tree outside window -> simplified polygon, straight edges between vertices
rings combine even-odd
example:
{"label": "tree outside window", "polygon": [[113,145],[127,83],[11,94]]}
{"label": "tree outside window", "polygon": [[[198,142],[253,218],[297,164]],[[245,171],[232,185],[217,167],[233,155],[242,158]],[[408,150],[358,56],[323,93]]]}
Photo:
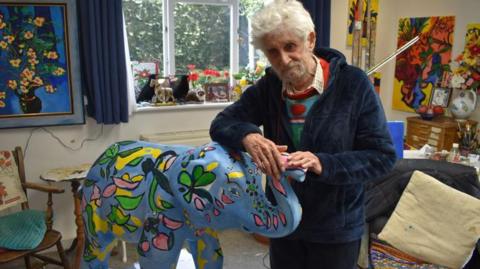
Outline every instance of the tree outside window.
{"label": "tree outside window", "polygon": [[[230,10],[227,6],[221,5],[183,3],[178,0],[174,8],[175,27],[165,26],[175,31],[175,56],[177,73],[188,73],[187,64],[195,64],[199,69],[216,68],[220,70],[229,69],[229,44]],[[123,5],[131,60],[141,62],[163,62],[163,56],[165,52],[163,46],[163,18],[164,0],[123,0]],[[239,0],[240,6],[239,23],[239,31],[240,68],[245,67],[248,63],[249,48],[248,17],[260,9],[267,0]],[[161,64],[159,72],[163,73]]]}

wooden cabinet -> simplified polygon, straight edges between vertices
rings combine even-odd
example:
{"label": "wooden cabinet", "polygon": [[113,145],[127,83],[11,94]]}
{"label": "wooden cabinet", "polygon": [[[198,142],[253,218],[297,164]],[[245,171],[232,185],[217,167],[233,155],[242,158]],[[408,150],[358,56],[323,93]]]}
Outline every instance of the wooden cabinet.
{"label": "wooden cabinet", "polygon": [[[418,117],[407,117],[407,127],[406,142],[407,144],[416,148],[421,148],[423,145],[428,144],[433,147],[435,147],[437,151],[446,150],[450,150],[453,143],[457,143],[459,140],[457,133],[460,124],[464,124],[467,122],[460,123],[449,117],[441,116],[437,117],[432,120],[424,120],[417,116]],[[474,129],[476,127],[477,121],[470,120],[468,121]]]}

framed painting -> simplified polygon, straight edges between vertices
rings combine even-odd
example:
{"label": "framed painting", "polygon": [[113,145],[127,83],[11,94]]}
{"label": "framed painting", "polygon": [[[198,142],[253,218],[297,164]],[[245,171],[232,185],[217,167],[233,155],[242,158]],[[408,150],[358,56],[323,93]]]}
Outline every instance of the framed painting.
{"label": "framed painting", "polygon": [[228,102],[229,100],[229,88],[228,83],[208,83],[204,85],[205,90],[206,100],[208,102]]}
{"label": "framed painting", "polygon": [[131,63],[132,67],[134,83],[135,94],[136,98],[138,97],[142,89],[148,82],[151,75],[158,75],[159,73],[158,63],[156,62],[144,62],[132,61]]}
{"label": "framed painting", "polygon": [[[362,28],[361,41],[362,46],[366,46],[368,42],[367,37],[367,30],[366,28],[368,23],[367,20],[368,19],[367,14],[368,10],[367,9],[367,0],[363,0],[362,11],[359,11],[359,0],[348,0],[348,18],[347,41],[347,46],[352,46],[353,41],[354,23],[355,19],[363,18],[362,24]],[[370,10],[371,14],[370,23],[375,25],[371,28],[376,29],[377,18],[379,11],[379,5],[378,0],[370,0]],[[372,34],[372,38],[375,39],[375,29]]]}
{"label": "framed painting", "polygon": [[40,126],[80,124],[85,123],[82,95],[80,81],[80,71],[78,51],[78,39],[76,30],[75,1],[70,0],[60,1],[0,1],[0,128],[10,128]]}
{"label": "framed painting", "polygon": [[449,70],[453,41],[455,20],[454,16],[438,17],[401,18],[399,21],[397,46],[400,47],[418,35],[420,39],[413,45],[397,56],[395,64],[395,73],[392,100],[392,109],[410,112],[414,112],[419,106],[428,104],[435,85],[442,79],[444,70]]}
{"label": "framed painting", "polygon": [[439,88],[434,88],[430,99],[430,105],[435,106],[440,106],[444,108],[447,108],[448,106],[451,94],[451,89],[449,88],[443,88],[437,87]]}

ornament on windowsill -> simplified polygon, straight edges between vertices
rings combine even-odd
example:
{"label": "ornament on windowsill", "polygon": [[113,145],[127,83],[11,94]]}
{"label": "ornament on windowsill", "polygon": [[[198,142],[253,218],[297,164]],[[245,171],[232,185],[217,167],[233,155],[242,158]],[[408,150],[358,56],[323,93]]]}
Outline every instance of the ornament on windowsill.
{"label": "ornament on windowsill", "polygon": [[170,86],[170,82],[169,82],[168,78],[160,78],[162,79],[157,79],[151,80],[150,85],[152,87],[154,87],[154,95],[152,98],[152,104],[159,106],[168,105],[175,105],[175,99],[173,95],[173,90]]}

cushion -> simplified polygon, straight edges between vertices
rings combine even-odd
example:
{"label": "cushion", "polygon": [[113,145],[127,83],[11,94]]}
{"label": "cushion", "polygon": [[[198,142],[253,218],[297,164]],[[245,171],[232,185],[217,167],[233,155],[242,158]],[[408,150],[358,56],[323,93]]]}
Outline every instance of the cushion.
{"label": "cushion", "polygon": [[23,250],[34,249],[40,244],[44,237],[46,231],[45,216],[44,212],[36,210],[24,210],[6,216],[0,217],[0,248],[5,248],[15,250]]}
{"label": "cushion", "polygon": [[379,235],[380,239],[385,241],[402,251],[424,261],[453,268],[462,268],[468,261],[480,236],[480,200],[452,188],[444,184],[432,177],[419,171],[415,171],[410,180],[389,220]]}
{"label": "cushion", "polygon": [[369,253],[370,253],[371,261],[373,268],[378,269],[443,269],[447,269],[449,268],[439,265],[426,263],[399,250],[380,241],[372,240]]}
{"label": "cushion", "polygon": [[18,169],[14,160],[13,155],[11,151],[0,151],[0,211],[7,208],[26,201],[26,197],[21,184],[18,174]]}

